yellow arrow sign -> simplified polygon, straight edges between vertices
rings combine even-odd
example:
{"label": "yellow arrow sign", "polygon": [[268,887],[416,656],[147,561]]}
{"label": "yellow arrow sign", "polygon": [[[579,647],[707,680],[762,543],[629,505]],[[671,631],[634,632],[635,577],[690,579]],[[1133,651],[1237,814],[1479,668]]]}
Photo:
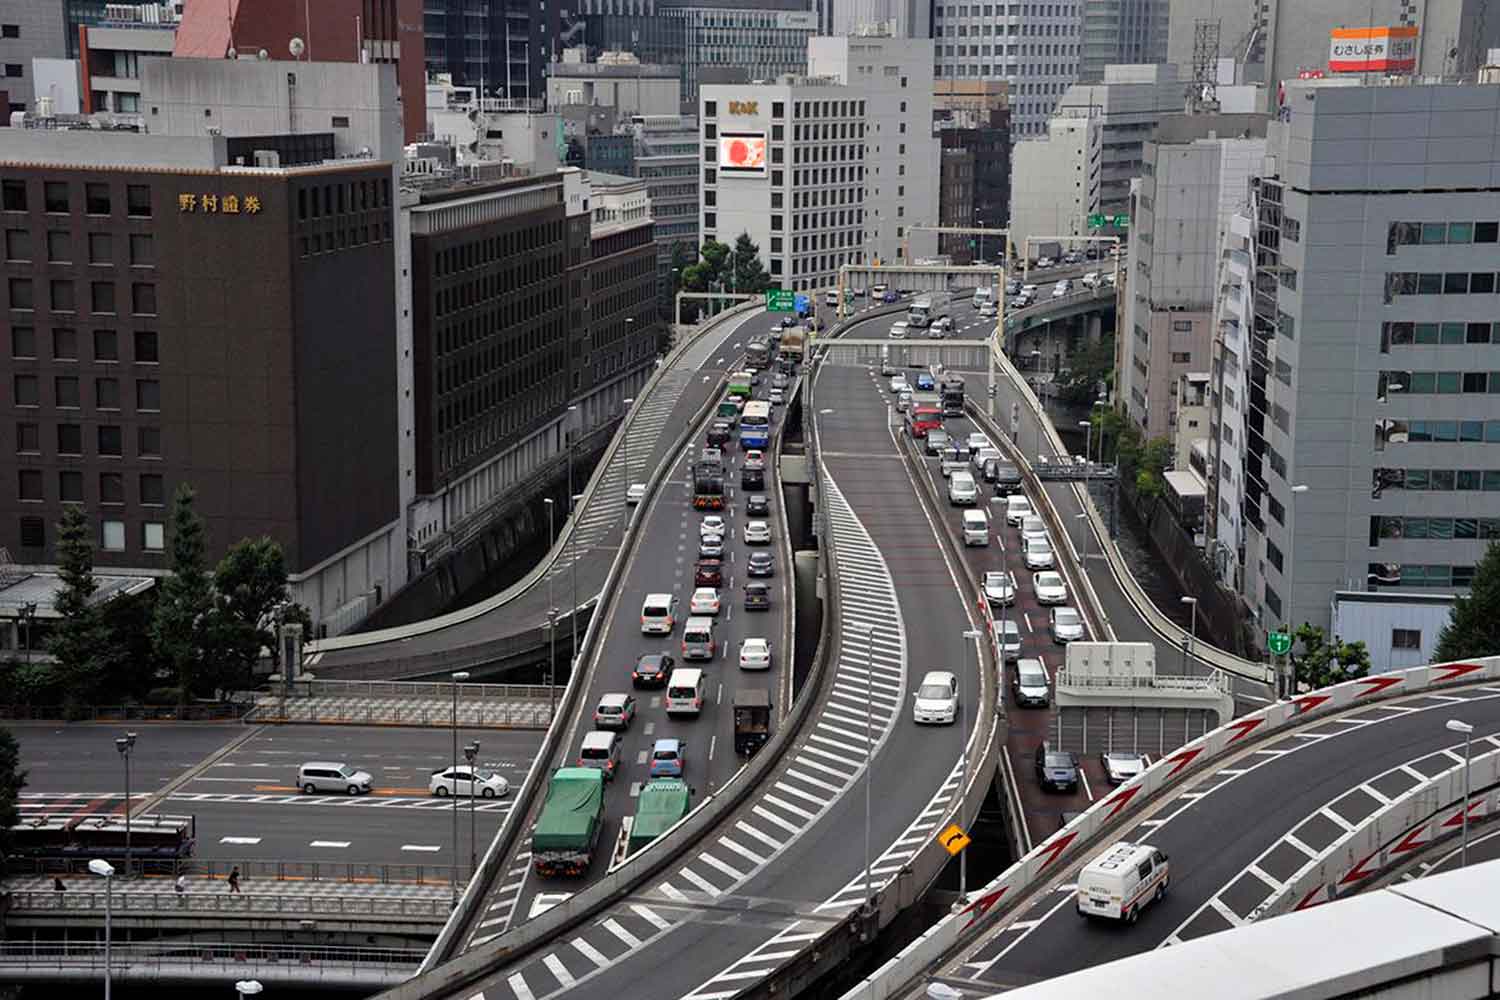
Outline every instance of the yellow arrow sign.
{"label": "yellow arrow sign", "polygon": [[971,843],[971,838],[956,824],[952,824],[938,835],[937,839],[941,846],[952,856],[956,856]]}

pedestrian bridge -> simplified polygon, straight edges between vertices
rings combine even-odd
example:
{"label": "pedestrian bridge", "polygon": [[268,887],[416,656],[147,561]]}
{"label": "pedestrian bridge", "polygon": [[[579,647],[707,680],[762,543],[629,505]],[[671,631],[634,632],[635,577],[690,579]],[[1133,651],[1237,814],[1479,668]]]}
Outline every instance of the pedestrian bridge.
{"label": "pedestrian bridge", "polygon": [[115,944],[107,950],[101,942],[7,942],[0,942],[0,981],[16,984],[39,983],[88,983],[91,989],[105,977],[107,960],[110,979],[116,982],[171,985],[213,984],[217,995],[225,995],[234,981],[253,979],[267,986],[295,986],[356,992],[361,995],[398,984],[414,974],[425,952],[420,949],[318,947],[246,944]]}

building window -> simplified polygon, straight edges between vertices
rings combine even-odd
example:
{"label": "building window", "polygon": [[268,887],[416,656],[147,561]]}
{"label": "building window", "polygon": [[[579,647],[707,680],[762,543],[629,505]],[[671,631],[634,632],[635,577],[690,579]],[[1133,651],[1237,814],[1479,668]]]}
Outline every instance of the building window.
{"label": "building window", "polygon": [[18,375],[13,376],[13,394],[16,404],[22,406],[39,406],[39,382],[37,377],[33,375]]}
{"label": "building window", "polygon": [[56,213],[65,214],[69,212],[69,193],[68,184],[64,182],[44,182],[44,210],[48,213]]}
{"label": "building window", "polygon": [[164,524],[160,522],[146,522],[142,525],[143,531],[143,548],[148,551],[162,551],[164,547]]}
{"label": "building window", "polygon": [[120,408],[120,397],[119,382],[117,378],[108,377],[96,379],[96,405],[98,409],[116,410]]}
{"label": "building window", "polygon": [[150,267],[155,265],[154,240],[152,234],[131,234],[129,238],[130,262],[132,266],[141,267]]}
{"label": "building window", "polygon": [[50,306],[53,312],[76,312],[76,305],[73,282],[68,280],[51,280],[50,285]]}
{"label": "building window", "polygon": [[145,458],[160,458],[162,453],[161,446],[160,429],[155,427],[143,427],[138,427],[138,456]]}
{"label": "building window", "polygon": [[142,505],[155,506],[162,506],[164,502],[164,492],[163,477],[159,474],[142,474],[139,478],[140,501]]}
{"label": "building window", "polygon": [[112,282],[94,282],[91,286],[91,309],[94,314],[115,314],[115,288]]}
{"label": "building window", "polygon": [[80,471],[64,470],[59,473],[59,497],[62,502],[80,503],[84,502],[83,491],[83,476]]}
{"label": "building window", "polygon": [[97,429],[98,454],[101,456],[122,457],[122,431],[118,425],[100,425]]}
{"label": "building window", "polygon": [[125,502],[122,474],[115,472],[100,473],[99,479],[100,493],[100,502],[104,504],[121,505]]}
{"label": "building window", "polygon": [[37,358],[35,329],[31,327],[14,326],[12,330],[12,358],[21,358],[32,359]]}
{"label": "building window", "polygon": [[704,116],[709,119],[717,116],[717,101],[708,100],[704,102]]}
{"label": "building window", "polygon": [[[47,232],[48,254],[48,262],[53,263],[68,263],[72,261],[71,242],[71,234],[65,230],[51,230]],[[107,238],[107,234],[93,234],[97,235],[103,235]]]}
{"label": "building window", "polygon": [[59,376],[54,379],[55,395],[55,405],[68,408],[80,408],[80,400],[79,379],[75,376]]}
{"label": "building window", "polygon": [[147,185],[127,185],[127,215],[131,217],[146,218],[152,216],[150,190]]}
{"label": "building window", "polygon": [[39,425],[34,423],[18,423],[17,428],[17,452],[25,454],[40,453],[40,442]]}
{"label": "building window", "polygon": [[45,544],[45,521],[38,517],[21,517],[19,521],[19,529],[20,543],[23,548],[43,548]]}
{"label": "building window", "polygon": [[98,232],[88,234],[89,264],[110,266],[113,262],[112,234],[105,232]]}
{"label": "building window", "polygon": [[109,186],[101,183],[86,183],[85,188],[85,201],[87,215],[107,216],[111,214],[111,204]]}
{"label": "building window", "polygon": [[18,474],[18,496],[21,501],[32,502],[40,502],[44,499],[43,490],[43,474],[41,470],[33,469],[21,469]]}
{"label": "building window", "polygon": [[11,278],[8,283],[10,308],[16,310],[34,310],[34,294],[32,280],[23,278]]}
{"label": "building window", "polygon": [[74,423],[59,423],[57,427],[57,433],[58,453],[64,455],[82,455],[82,432],[81,425]]}
{"label": "building window", "polygon": [[25,182],[20,180],[6,180],[0,183],[0,210],[18,212],[27,212],[27,199]]}
{"label": "building window", "polygon": [[157,315],[157,303],[155,286],[151,284],[137,283],[132,286],[132,312],[137,315]]}
{"label": "building window", "polygon": [[134,359],[136,363],[159,363],[158,346],[158,334],[153,331],[136,331],[134,335]]}
{"label": "building window", "polygon": [[125,526],[123,521],[113,520],[102,521],[101,546],[104,551],[125,551]]}
{"label": "building window", "polygon": [[12,229],[5,232],[5,252],[6,260],[11,261],[26,262],[31,260],[31,244],[30,233],[26,230]]}
{"label": "building window", "polygon": [[99,362],[115,362],[119,360],[117,331],[112,330],[101,329],[93,331],[94,351],[94,361]]}
{"label": "building window", "polygon": [[1391,645],[1393,650],[1399,649],[1404,650],[1421,650],[1421,630],[1394,628],[1392,632]]}
{"label": "building window", "polygon": [[136,407],[138,411],[160,411],[160,382],[153,379],[137,379],[136,384]]}

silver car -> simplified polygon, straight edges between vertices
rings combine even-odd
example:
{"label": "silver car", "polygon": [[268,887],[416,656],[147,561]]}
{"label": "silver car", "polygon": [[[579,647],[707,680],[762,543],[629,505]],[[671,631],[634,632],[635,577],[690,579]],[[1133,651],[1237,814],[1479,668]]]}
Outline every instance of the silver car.
{"label": "silver car", "polygon": [[986,599],[992,606],[1007,606],[1014,603],[1016,596],[1015,582],[1010,573],[1003,571],[988,571],[984,574],[983,587]]}
{"label": "silver car", "polygon": [[1067,606],[1053,608],[1049,613],[1049,628],[1053,641],[1059,645],[1074,641],[1082,641],[1085,637],[1085,626],[1081,616],[1077,610]]}

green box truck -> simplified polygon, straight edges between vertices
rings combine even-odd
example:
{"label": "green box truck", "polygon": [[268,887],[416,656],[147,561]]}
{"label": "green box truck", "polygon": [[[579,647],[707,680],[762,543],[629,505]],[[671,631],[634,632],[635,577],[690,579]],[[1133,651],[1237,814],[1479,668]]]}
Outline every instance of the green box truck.
{"label": "green box truck", "polygon": [[684,817],[691,810],[691,790],[683,780],[674,778],[660,778],[650,781],[640,792],[636,811],[630,830],[627,856],[637,853]]}
{"label": "green box truck", "polygon": [[564,767],[557,770],[551,778],[544,803],[532,836],[532,857],[535,870],[542,876],[580,876],[587,872],[602,831],[604,810],[604,773],[596,768]]}

